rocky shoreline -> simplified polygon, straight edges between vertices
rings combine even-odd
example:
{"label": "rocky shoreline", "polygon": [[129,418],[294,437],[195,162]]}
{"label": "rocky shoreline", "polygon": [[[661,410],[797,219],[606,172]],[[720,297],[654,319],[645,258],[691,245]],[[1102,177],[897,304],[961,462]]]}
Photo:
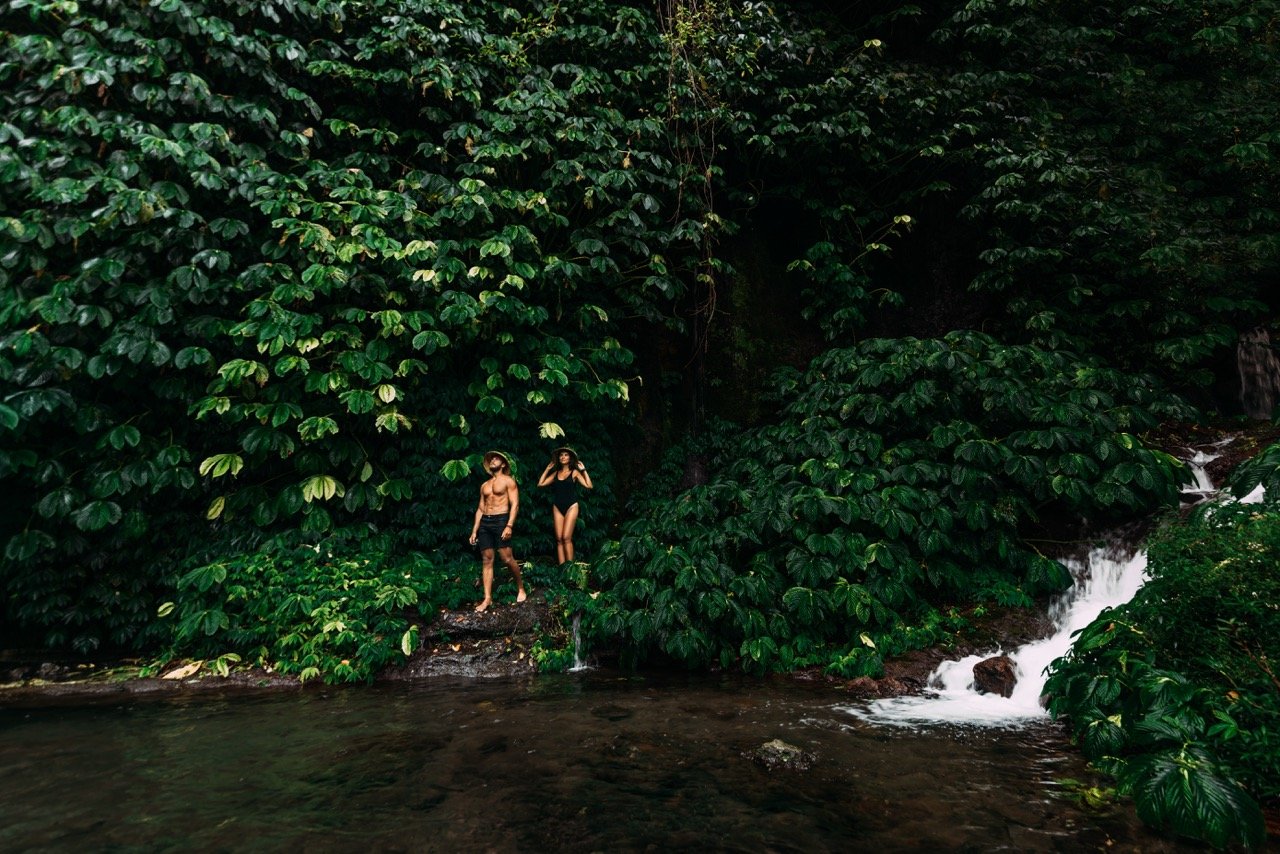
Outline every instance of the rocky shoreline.
{"label": "rocky shoreline", "polygon": [[[234,669],[222,677],[196,662],[170,662],[155,676],[140,676],[143,662],[136,660],[62,662],[42,657],[40,651],[0,651],[0,706],[117,702],[123,699],[193,695],[223,696],[267,692],[330,690],[339,687],[314,681],[303,684],[295,676],[271,672],[255,667]],[[549,605],[543,597],[535,593],[525,604],[499,604],[479,615],[469,610],[440,612],[432,623],[421,625],[422,645],[402,664],[382,670],[374,683],[424,682],[443,677],[486,678],[532,677],[538,672],[532,650],[543,629],[555,621]],[[795,680],[824,684],[851,697],[870,699],[917,693],[925,687],[928,675],[942,662],[997,648],[1008,649],[1049,635],[1053,629],[1042,602],[1034,608],[984,608],[977,617],[973,606],[966,609],[971,628],[957,645],[913,651],[887,662],[881,678],[840,679],[813,668],[790,673]]]}
{"label": "rocky shoreline", "polygon": [[[27,650],[0,651],[0,706],[111,701],[135,697],[160,697],[187,694],[216,695],[325,689],[339,687],[314,681],[303,684],[296,676],[271,672],[259,667],[235,668],[224,677],[204,667],[204,662],[169,661],[157,676],[141,676],[143,662],[134,658],[109,661],[63,661],[47,658],[47,652]],[[522,604],[498,604],[481,614],[470,611],[441,611],[431,623],[420,623],[421,646],[402,665],[386,668],[375,677],[375,682],[421,681],[443,676],[485,678],[530,676],[538,672],[531,650],[543,627],[554,622],[551,609],[544,597],[536,593]]]}

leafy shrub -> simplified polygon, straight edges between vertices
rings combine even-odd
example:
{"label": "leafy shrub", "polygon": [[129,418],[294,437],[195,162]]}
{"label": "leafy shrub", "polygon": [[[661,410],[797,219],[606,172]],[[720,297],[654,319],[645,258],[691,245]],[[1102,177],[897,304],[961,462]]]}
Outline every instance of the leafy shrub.
{"label": "leafy shrub", "polygon": [[1233,495],[1243,498],[1259,486],[1263,487],[1265,495],[1270,502],[1280,499],[1280,442],[1267,447],[1257,454],[1237,467],[1230,476],[1228,487]]}
{"label": "leafy shrub", "polygon": [[[436,501],[441,469],[462,478],[487,446],[479,421],[516,434],[511,450],[526,454],[579,428],[616,417],[627,397],[632,353],[619,342],[618,315],[662,316],[661,302],[682,291],[678,274],[701,210],[687,202],[679,215],[663,129],[650,113],[650,95],[664,78],[656,19],[636,8],[596,2],[517,15],[503,3],[375,2],[84,3],[19,0],[0,14],[0,384],[0,539],[5,629],[84,649],[136,640],[171,565],[218,526],[234,528],[245,551],[275,531],[294,528],[316,538],[337,527],[379,520],[392,505]],[[156,529],[176,533],[173,553],[154,548]],[[412,465],[431,461],[428,483]]]}
{"label": "leafy shrub", "polygon": [[[970,94],[952,100],[969,145],[953,145],[945,157],[968,164],[968,181],[955,182],[968,197],[959,217],[980,229],[972,291],[993,296],[1004,310],[1006,335],[1050,349],[1070,348],[1102,355],[1113,365],[1152,371],[1175,388],[1206,387],[1214,380],[1209,360],[1233,347],[1240,327],[1275,315],[1273,279],[1280,232],[1276,227],[1280,161],[1274,155],[1274,106],[1262,104],[1260,94],[1280,91],[1280,64],[1272,31],[1280,6],[1273,0],[1209,0],[1200,4],[1170,0],[1141,5],[1103,0],[1084,4],[1040,3],[1032,10],[1007,4],[965,4],[935,33],[974,74],[954,73],[948,81]],[[1015,135],[991,131],[1014,117],[1023,130]]]}
{"label": "leafy shrub", "polygon": [[1066,717],[1087,756],[1117,777],[1120,789],[1133,795],[1140,815],[1151,824],[1222,847],[1236,843],[1259,845],[1264,832],[1257,800],[1280,798],[1280,575],[1280,513],[1275,505],[1214,505],[1184,521],[1166,524],[1149,543],[1149,580],[1129,604],[1108,610],[1081,632],[1068,655],[1054,663],[1047,686],[1053,714]]}
{"label": "leafy shrub", "polygon": [[365,681],[386,665],[402,660],[418,645],[417,625],[410,625],[416,615],[433,614],[438,607],[457,607],[472,596],[471,586],[451,583],[449,569],[434,564],[419,553],[397,556],[368,544],[362,551],[327,540],[317,544],[239,554],[193,567],[178,579],[175,600],[160,606],[157,628],[167,658],[214,659],[232,654],[242,661],[297,675],[304,681],[318,677],[331,682]]}
{"label": "leafy shrub", "polygon": [[656,495],[641,517],[627,524],[596,565],[611,604],[600,611],[598,631],[625,635],[635,658],[656,650],[690,666],[739,664],[748,669],[784,669],[820,663],[847,675],[876,673],[885,655],[937,641],[943,623],[930,604],[945,599],[992,598],[1008,604],[1029,604],[1033,595],[1068,583],[1065,569],[1027,544],[1020,532],[1043,513],[1100,515],[1138,512],[1175,502],[1184,468],[1167,454],[1145,448],[1131,432],[1151,427],[1162,403],[1143,382],[1063,354],[1001,344],[977,332],[957,332],[937,340],[872,340],[852,349],[832,350],[813,362],[805,376],[785,375],[781,390],[788,402],[779,425],[724,436],[707,482],[673,496]]}

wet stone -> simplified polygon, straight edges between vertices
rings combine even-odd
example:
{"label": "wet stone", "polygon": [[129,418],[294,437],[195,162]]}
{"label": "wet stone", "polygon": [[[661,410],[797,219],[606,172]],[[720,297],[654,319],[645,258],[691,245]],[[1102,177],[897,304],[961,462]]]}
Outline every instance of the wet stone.
{"label": "wet stone", "polygon": [[912,677],[905,676],[900,678],[887,676],[879,679],[863,676],[850,680],[844,684],[844,688],[851,696],[861,699],[878,699],[894,697],[918,693],[924,682]]}
{"label": "wet stone", "polygon": [[811,768],[815,760],[814,755],[795,746],[778,739],[773,739],[744,755],[771,771],[782,769],[789,769],[805,771]]}
{"label": "wet stone", "polygon": [[973,669],[975,690],[983,694],[989,693],[998,694],[1006,698],[1011,697],[1017,681],[1016,667],[1008,656],[1001,655],[989,658],[976,664]]}

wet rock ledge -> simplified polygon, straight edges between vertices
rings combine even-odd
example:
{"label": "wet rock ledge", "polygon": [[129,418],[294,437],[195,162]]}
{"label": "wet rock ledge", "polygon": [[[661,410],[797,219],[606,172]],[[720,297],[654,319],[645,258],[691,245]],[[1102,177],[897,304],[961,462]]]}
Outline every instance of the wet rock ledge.
{"label": "wet rock ledge", "polygon": [[[49,660],[45,650],[0,650],[0,706],[26,706],[65,702],[112,701],[144,696],[164,696],[195,693],[212,695],[331,689],[320,682],[300,683],[296,676],[279,674],[255,668],[234,671],[224,678],[204,669],[176,662],[164,670],[161,676],[142,678],[137,675],[143,662],[134,658],[98,662]],[[420,646],[403,665],[385,669],[374,680],[378,682],[407,682],[442,677],[492,678],[531,675],[537,672],[531,649],[541,634],[558,622],[544,596],[536,592],[524,603],[500,602],[479,615],[468,609],[460,611],[441,611],[428,623],[418,618]]]}
{"label": "wet rock ledge", "polygon": [[481,614],[471,610],[441,611],[434,622],[420,627],[421,646],[403,665],[383,669],[376,681],[410,681],[442,676],[458,676],[488,678],[533,674],[537,667],[530,653],[543,628],[555,625],[556,619],[542,594],[536,592],[523,603],[497,603]]}
{"label": "wet rock ledge", "polygon": [[792,677],[802,681],[829,684],[857,699],[880,699],[919,693],[926,688],[929,675],[944,661],[957,660],[994,649],[1010,649],[1050,636],[1055,628],[1047,615],[1047,600],[1030,608],[986,606],[980,609],[972,605],[961,608],[970,625],[954,646],[934,647],[912,651],[884,662],[884,676],[879,678],[863,677],[844,679],[825,674],[821,668],[811,668],[795,672]]}

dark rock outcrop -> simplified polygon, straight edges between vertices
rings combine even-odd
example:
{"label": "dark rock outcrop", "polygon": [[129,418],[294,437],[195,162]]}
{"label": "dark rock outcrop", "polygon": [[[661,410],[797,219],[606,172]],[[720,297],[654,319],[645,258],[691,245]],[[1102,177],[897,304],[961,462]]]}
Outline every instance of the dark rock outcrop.
{"label": "dark rock outcrop", "polygon": [[523,603],[496,603],[483,613],[476,613],[470,609],[440,612],[432,623],[420,627],[421,647],[411,655],[405,664],[384,669],[378,676],[378,680],[394,681],[415,680],[436,676],[499,677],[534,674],[538,667],[529,653],[542,627],[549,626],[555,621],[549,605],[543,596],[536,594]]}
{"label": "dark rock outcrop", "polygon": [[[13,653],[0,653],[0,702],[11,705],[118,700],[121,696],[142,695],[163,696],[191,692],[216,694],[288,690],[328,690],[316,680],[304,686],[295,675],[283,675],[254,667],[231,672],[227,677],[215,676],[198,661],[170,671],[165,678],[139,678],[137,660],[117,667],[100,667],[92,663],[59,664]],[[420,646],[403,665],[386,668],[375,677],[379,680],[402,681],[444,676],[489,677],[532,675],[538,671],[531,650],[543,629],[556,623],[557,619],[543,596],[535,593],[524,603],[501,602],[478,614],[469,608],[459,611],[441,611],[428,623],[419,622]]]}
{"label": "dark rock outcrop", "polygon": [[973,669],[975,684],[975,690],[979,693],[995,693],[1007,698],[1011,696],[1017,681],[1016,667],[1013,662],[1008,656],[1001,655],[989,658],[976,664]]}
{"label": "dark rock outcrop", "polygon": [[805,771],[811,768],[815,760],[814,755],[779,739],[774,739],[743,755],[747,757],[771,771],[786,769]]}
{"label": "dark rock outcrop", "polygon": [[843,688],[854,697],[861,699],[882,699],[918,693],[924,686],[924,679],[907,676],[897,677],[886,676],[878,679],[863,676],[845,682]]}

